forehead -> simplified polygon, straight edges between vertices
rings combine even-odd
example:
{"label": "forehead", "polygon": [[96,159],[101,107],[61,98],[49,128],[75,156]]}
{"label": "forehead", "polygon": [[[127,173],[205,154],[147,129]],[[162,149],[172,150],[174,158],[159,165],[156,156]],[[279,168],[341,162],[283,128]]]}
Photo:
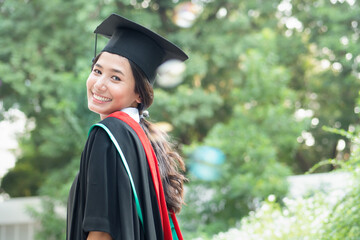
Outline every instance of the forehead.
{"label": "forehead", "polygon": [[103,68],[105,69],[121,71],[124,75],[127,74],[132,74],[131,67],[129,62],[128,59],[119,55],[107,52],[103,52],[100,56],[95,65],[99,65]]}

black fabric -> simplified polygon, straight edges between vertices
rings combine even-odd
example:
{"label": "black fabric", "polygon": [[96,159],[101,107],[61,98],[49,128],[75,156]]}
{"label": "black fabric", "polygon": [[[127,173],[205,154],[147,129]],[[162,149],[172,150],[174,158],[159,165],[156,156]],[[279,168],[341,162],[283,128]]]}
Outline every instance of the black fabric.
{"label": "black fabric", "polygon": [[112,37],[102,51],[108,52],[120,55],[128,59],[137,64],[143,71],[147,77],[150,81],[156,78],[156,69],[162,64],[165,53],[163,49],[150,38],[145,35],[133,30],[121,28],[114,32]]}
{"label": "black fabric", "polygon": [[153,83],[156,76],[156,71],[159,66],[166,61],[172,59],[177,59],[184,62],[188,57],[182,50],[172,43],[156,33],[148,29],[143,26],[116,14],[112,14],[95,29],[94,33],[110,38],[108,43],[103,50],[104,51],[117,54],[131,60],[141,68],[146,75],[149,81]]}
{"label": "black fabric", "polygon": [[96,127],[91,131],[81,157],[80,170],[74,181],[69,194],[67,224],[67,240],[85,240],[90,231],[101,231],[109,233],[114,240],[138,240],[142,239],[159,240],[163,239],[163,234],[157,199],[150,172],[143,147],[135,132],[125,123],[118,119],[109,117],[101,122],[109,128],[117,140],[124,154],[129,166],[137,192],[142,211],[144,223],[144,230],[136,212],[136,206],[130,183],[128,176],[117,151],[107,134],[103,129]]}

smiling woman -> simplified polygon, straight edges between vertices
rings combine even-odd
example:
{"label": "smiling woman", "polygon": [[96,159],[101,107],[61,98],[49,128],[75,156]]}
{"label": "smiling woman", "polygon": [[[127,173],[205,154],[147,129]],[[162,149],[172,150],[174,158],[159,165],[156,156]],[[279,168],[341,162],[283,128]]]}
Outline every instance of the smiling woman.
{"label": "smiling woman", "polygon": [[87,83],[88,107],[91,111],[98,113],[101,117],[103,119],[110,114],[114,112],[128,107],[132,107],[136,108],[141,102],[139,94],[135,92],[135,80],[128,60],[121,56],[106,52],[102,52],[94,65],[91,73],[88,78]]}
{"label": "smiling woman", "polygon": [[146,28],[118,15],[113,14],[96,28],[95,33],[111,38],[108,43],[99,55],[94,58],[91,72],[87,80],[87,92],[88,108],[99,115],[102,121],[96,124],[90,129],[88,138],[80,162],[80,168],[71,188],[68,203],[67,226],[67,240],[88,240],[109,239],[120,240],[125,239],[140,240],[145,239],[160,240],[183,239],[175,214],[180,211],[183,203],[183,183],[186,179],[182,173],[185,169],[183,160],[173,148],[168,140],[168,136],[144,118],[144,112],[152,103],[154,98],[152,85],[156,75],[156,70],[161,64],[170,59],[186,60],[187,56],[183,51],[170,42]]}

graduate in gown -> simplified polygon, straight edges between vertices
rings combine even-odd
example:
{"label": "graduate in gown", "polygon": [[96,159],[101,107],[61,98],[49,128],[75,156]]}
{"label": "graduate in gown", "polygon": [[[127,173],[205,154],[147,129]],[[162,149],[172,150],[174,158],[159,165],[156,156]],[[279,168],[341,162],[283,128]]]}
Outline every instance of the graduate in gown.
{"label": "graduate in gown", "polygon": [[90,110],[100,115],[102,121],[91,128],[81,158],[79,171],[70,190],[67,214],[67,240],[95,240],[99,239],[128,240],[138,240],[143,239],[160,240],[183,239],[175,214],[179,212],[183,203],[184,164],[180,156],[173,149],[165,133],[160,131],[144,117],[146,110],[153,102],[153,91],[152,87],[156,74],[156,70],[161,64],[170,59],[186,60],[187,56],[181,49],[149,29],[113,13],[96,28],[95,33],[111,38],[99,55],[94,58],[92,69],[87,81],[88,106]]}

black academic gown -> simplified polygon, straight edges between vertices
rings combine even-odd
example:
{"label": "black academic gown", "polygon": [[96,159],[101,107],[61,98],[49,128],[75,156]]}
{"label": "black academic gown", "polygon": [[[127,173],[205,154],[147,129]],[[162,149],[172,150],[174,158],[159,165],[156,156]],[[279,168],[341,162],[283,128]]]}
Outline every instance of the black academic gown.
{"label": "black academic gown", "polygon": [[105,119],[101,122],[109,128],[117,140],[124,154],[129,166],[137,192],[143,216],[144,230],[142,226],[137,214],[136,206],[129,178],[117,151],[107,134],[102,128],[95,127],[90,133],[81,157],[80,170],[74,181],[69,194],[67,220],[67,240],[85,240],[90,231],[100,231],[109,233],[114,240],[138,240],[142,239],[157,240],[163,240],[163,233],[158,203],[146,157],[143,147],[139,139],[134,130],[125,123],[117,118],[110,117]]}

